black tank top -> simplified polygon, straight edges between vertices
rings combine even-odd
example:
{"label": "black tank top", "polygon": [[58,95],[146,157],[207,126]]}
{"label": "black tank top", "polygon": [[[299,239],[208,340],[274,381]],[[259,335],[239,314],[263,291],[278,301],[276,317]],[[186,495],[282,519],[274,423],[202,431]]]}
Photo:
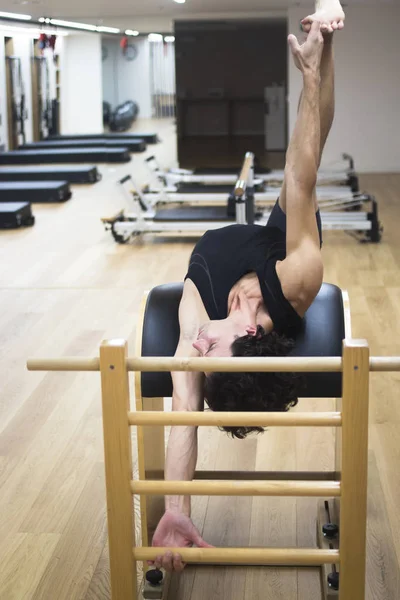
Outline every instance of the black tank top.
{"label": "black tank top", "polygon": [[258,278],[265,305],[277,332],[292,336],[301,328],[303,321],[285,297],[276,271],[276,262],[286,257],[286,245],[285,234],[279,228],[254,225],[234,225],[207,232],[196,245],[190,259],[188,272],[185,278],[192,280],[199,292],[210,320],[219,320],[228,317],[228,296],[233,287],[246,273],[255,272]]}

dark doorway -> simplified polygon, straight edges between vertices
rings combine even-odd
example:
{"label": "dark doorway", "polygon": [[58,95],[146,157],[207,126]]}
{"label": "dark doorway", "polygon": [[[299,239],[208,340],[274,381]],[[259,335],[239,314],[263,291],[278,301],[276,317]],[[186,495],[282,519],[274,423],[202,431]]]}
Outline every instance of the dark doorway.
{"label": "dark doorway", "polygon": [[273,168],[283,167],[287,138],[286,110],[287,84],[287,24],[285,19],[251,22],[176,22],[175,27],[178,155],[179,163],[182,167],[235,167],[240,165],[246,151],[254,151],[260,165]]}

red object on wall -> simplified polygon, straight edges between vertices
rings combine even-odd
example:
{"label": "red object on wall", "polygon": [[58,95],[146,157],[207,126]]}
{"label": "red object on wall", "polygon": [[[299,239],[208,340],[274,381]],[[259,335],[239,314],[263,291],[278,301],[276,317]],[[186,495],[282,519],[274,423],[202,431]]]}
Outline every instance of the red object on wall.
{"label": "red object on wall", "polygon": [[128,45],[128,39],[126,36],[122,38],[120,42],[120,45],[122,49],[123,53],[125,53]]}
{"label": "red object on wall", "polygon": [[42,50],[47,46],[47,35],[43,33],[41,33],[39,37],[38,43],[38,47],[41,51]]}
{"label": "red object on wall", "polygon": [[50,35],[48,39],[48,45],[53,51],[54,53],[57,37],[56,35]]}

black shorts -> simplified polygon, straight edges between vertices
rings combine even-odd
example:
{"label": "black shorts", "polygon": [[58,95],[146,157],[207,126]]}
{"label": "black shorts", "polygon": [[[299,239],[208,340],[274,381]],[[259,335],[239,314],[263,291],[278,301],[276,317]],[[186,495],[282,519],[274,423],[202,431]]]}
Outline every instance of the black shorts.
{"label": "black shorts", "polygon": [[[287,222],[287,217],[282,209],[279,204],[279,199],[278,199],[271,213],[266,227],[274,227],[281,230],[286,236]],[[319,235],[320,239],[320,243],[321,247],[323,242],[322,237],[322,226],[320,213],[319,209],[316,213],[316,218]]]}

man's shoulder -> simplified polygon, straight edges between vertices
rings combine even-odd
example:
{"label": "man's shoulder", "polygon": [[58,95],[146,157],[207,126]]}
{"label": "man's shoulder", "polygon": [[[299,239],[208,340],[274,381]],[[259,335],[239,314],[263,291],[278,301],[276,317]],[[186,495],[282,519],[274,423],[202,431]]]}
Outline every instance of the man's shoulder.
{"label": "man's shoulder", "polygon": [[204,305],[199,292],[192,280],[186,278],[184,285],[183,292],[179,308],[179,316],[180,338],[186,340],[195,340],[197,337],[200,325],[205,322],[208,318]]}

